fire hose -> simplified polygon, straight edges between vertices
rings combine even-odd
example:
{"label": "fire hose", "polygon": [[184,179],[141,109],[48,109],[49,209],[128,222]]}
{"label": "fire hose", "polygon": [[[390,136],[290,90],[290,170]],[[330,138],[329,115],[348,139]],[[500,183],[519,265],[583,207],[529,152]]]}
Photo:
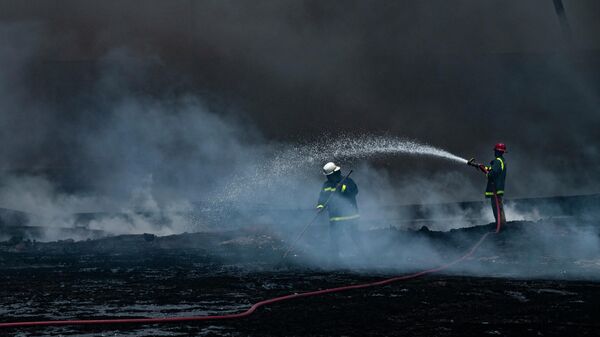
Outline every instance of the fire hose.
{"label": "fire hose", "polygon": [[157,324],[183,322],[191,322],[208,321],[241,319],[251,315],[258,309],[264,306],[300,298],[311,297],[346,291],[387,285],[392,283],[416,278],[445,270],[465,260],[473,255],[490,234],[500,233],[501,225],[500,209],[496,193],[493,194],[496,201],[497,218],[496,223],[496,230],[484,233],[481,237],[465,254],[450,262],[440,266],[406,275],[398,276],[373,282],[331,288],[301,293],[296,293],[272,298],[261,301],[254,304],[244,312],[219,315],[193,316],[183,317],[141,318],[107,319],[95,319],[61,320],[32,321],[10,322],[0,323],[0,328],[14,328],[73,325],[92,325],[145,324]]}

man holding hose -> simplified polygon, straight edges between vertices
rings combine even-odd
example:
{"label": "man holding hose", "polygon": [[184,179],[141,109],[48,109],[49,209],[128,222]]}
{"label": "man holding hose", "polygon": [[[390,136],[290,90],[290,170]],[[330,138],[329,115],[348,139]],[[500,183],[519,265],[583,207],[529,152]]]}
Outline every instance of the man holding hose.
{"label": "man holding hose", "polygon": [[506,223],[505,215],[503,205],[503,200],[505,183],[507,167],[506,162],[503,156],[507,151],[504,143],[497,143],[494,147],[495,159],[490,162],[490,166],[475,163],[473,159],[469,160],[468,164],[477,168],[487,175],[487,185],[485,193],[485,197],[491,199],[491,204],[495,220],[498,224],[498,219],[500,219],[500,224],[503,225]]}
{"label": "man holding hose", "polygon": [[360,216],[358,210],[356,196],[358,193],[358,188],[354,181],[349,177],[343,177],[341,173],[341,168],[331,161],[323,167],[323,173],[327,179],[322,186],[319,197],[317,208],[320,211],[327,209],[329,215],[330,227],[330,258],[335,261],[339,259],[339,241],[343,231],[346,231],[361,251],[362,249],[361,243],[358,232],[358,220]]}

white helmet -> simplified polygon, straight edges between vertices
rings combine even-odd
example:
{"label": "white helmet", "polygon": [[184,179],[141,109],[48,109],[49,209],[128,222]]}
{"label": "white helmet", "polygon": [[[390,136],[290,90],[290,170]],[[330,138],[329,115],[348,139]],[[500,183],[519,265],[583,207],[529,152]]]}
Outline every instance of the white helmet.
{"label": "white helmet", "polygon": [[325,175],[329,175],[340,170],[341,168],[334,163],[333,162],[329,162],[323,166],[323,174]]}

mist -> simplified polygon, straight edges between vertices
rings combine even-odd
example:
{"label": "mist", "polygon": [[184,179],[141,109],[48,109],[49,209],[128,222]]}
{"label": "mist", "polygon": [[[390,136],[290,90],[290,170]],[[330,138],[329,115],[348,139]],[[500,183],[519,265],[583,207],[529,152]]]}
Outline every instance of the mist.
{"label": "mist", "polygon": [[[508,144],[511,162],[511,197],[525,197],[593,193],[598,192],[598,92],[598,9],[595,1],[565,1],[565,12],[571,28],[571,43],[567,42],[551,2],[523,1],[513,4],[496,1],[481,3],[440,1],[372,4],[351,2],[267,1],[255,6],[232,1],[204,2],[175,1],[170,3],[127,1],[117,3],[67,2],[30,5],[2,2],[3,46],[12,56],[4,55],[9,70],[2,74],[13,92],[3,98],[5,108],[18,97],[31,113],[12,113],[2,137],[15,141],[14,133],[29,128],[31,134],[7,160],[12,168],[43,171],[69,177],[58,182],[76,190],[89,183],[69,161],[84,155],[70,149],[79,139],[60,129],[86,130],[102,124],[112,115],[98,113],[108,101],[123,100],[127,92],[136,93],[132,104],[145,104],[190,95],[218,118],[237,118],[239,123],[248,124],[268,142],[298,143],[306,139],[319,139],[324,135],[387,134],[436,145],[464,157],[475,157],[484,162],[492,155],[490,147],[499,140]],[[447,173],[447,163],[388,158],[374,163],[398,180],[408,175],[426,176]],[[463,178],[476,185],[478,178],[466,173]]]}
{"label": "mist", "polygon": [[[386,206],[410,201],[395,196],[386,170],[373,168],[367,160],[374,156],[383,157],[392,150],[394,139],[386,136],[361,138],[359,134],[324,134],[319,137],[306,137],[296,143],[268,140],[253,123],[237,111],[219,110],[195,93],[167,91],[158,95],[139,90],[138,85],[148,81],[160,60],[136,54],[124,49],[111,51],[96,63],[98,76],[84,93],[76,91],[75,106],[30,98],[29,85],[14,85],[13,79],[27,79],[30,64],[37,55],[34,42],[27,51],[12,47],[24,40],[20,35],[12,41],[12,33],[16,31],[33,41],[37,41],[35,25],[9,25],[4,28],[6,58],[12,57],[11,51],[19,49],[21,53],[17,58],[5,60],[13,63],[16,70],[2,81],[2,98],[6,111],[2,125],[6,126],[2,183],[0,194],[3,207],[19,210],[53,219],[64,219],[75,213],[98,212],[135,212],[188,211],[198,204],[207,204],[214,207],[259,207],[297,209],[312,209],[321,183],[320,167],[329,160],[340,160],[342,165],[362,165],[357,172],[375,183],[361,190],[367,205],[375,206],[371,199],[379,200]],[[33,166],[25,165],[33,157],[37,160]],[[33,139],[18,134],[25,130]],[[115,233],[123,233],[134,229],[126,228]],[[36,136],[44,138],[36,143]],[[368,153],[379,146],[380,150]],[[114,231],[116,226],[108,225]]]}
{"label": "mist", "polygon": [[[564,43],[560,27],[550,5],[527,0],[518,4],[432,1],[426,3],[369,5],[365,3],[265,2],[256,6],[233,2],[174,2],[170,4],[127,2],[114,3],[74,2],[67,5],[41,4],[32,8],[3,1],[0,28],[0,143],[0,207],[27,212],[30,225],[48,227],[47,241],[61,238],[50,229],[79,226],[77,213],[103,214],[85,224],[90,229],[105,231],[107,235],[153,233],[160,235],[238,228],[261,223],[283,232],[278,235],[293,235],[311,216],[322,181],[321,166],[333,159],[358,182],[363,231],[402,226],[396,220],[415,217],[408,210],[392,208],[401,205],[483,201],[484,178],[458,161],[402,153],[361,155],[375,146],[368,140],[411,141],[428,144],[467,158],[474,156],[484,163],[491,159],[493,143],[504,141],[509,148],[508,198],[596,193],[600,190],[598,144],[600,75],[597,6],[592,1],[566,2],[566,11],[572,19],[573,44]],[[432,211],[428,218],[453,220],[438,222],[437,231],[492,222],[487,203],[482,208]],[[445,261],[434,244],[405,242],[413,258],[393,268],[409,269],[426,260],[433,264]],[[581,232],[583,256],[598,253],[597,232]],[[538,209],[523,211],[507,208],[508,220],[538,220],[544,216]],[[325,252],[306,243],[298,249],[312,249],[315,260]],[[256,216],[256,210],[280,211],[278,216]],[[352,140],[362,141],[360,152],[351,152]],[[368,242],[372,249],[392,243]],[[542,238],[539,247],[551,245]],[[325,218],[316,225],[325,228]]]}

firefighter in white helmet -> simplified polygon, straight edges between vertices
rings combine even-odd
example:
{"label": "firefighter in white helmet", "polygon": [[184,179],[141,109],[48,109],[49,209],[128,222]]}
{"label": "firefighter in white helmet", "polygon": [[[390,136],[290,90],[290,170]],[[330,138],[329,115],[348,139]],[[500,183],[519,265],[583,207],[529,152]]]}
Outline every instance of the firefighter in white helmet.
{"label": "firefighter in white helmet", "polygon": [[358,193],[358,188],[354,181],[349,177],[343,179],[341,172],[341,168],[331,161],[323,166],[323,173],[327,179],[323,184],[318,201],[317,208],[320,211],[327,209],[329,217],[330,227],[330,239],[331,259],[336,261],[339,257],[339,241],[343,230],[346,231],[362,252],[362,247],[358,232],[358,220],[360,216],[358,210],[356,196]]}

